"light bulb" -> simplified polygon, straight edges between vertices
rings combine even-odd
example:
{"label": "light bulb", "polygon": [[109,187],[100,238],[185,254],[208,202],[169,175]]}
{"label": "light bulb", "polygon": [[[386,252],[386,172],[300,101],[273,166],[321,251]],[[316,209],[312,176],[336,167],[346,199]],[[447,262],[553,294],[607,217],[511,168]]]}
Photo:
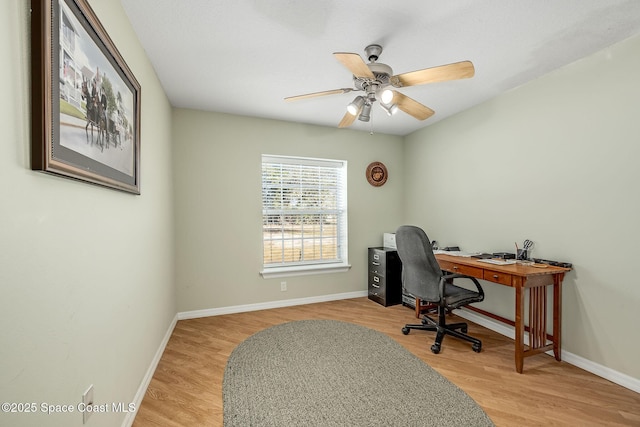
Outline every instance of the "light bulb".
{"label": "light bulb", "polygon": [[347,110],[349,114],[356,116],[364,105],[364,99],[362,96],[358,96],[347,106]]}
{"label": "light bulb", "polygon": [[380,107],[386,112],[388,116],[391,116],[397,112],[398,108],[399,107],[395,104],[392,104],[388,106],[382,103],[380,103]]}
{"label": "light bulb", "polygon": [[382,92],[381,97],[381,102],[385,104],[387,104],[391,103],[394,97],[394,91],[393,91],[389,89],[386,89]]}

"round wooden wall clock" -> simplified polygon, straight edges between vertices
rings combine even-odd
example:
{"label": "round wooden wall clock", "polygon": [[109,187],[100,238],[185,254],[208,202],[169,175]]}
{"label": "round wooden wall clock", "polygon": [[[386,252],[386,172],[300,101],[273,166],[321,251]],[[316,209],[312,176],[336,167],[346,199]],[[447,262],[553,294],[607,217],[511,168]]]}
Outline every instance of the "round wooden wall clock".
{"label": "round wooden wall clock", "polygon": [[373,162],[368,165],[366,172],[366,177],[369,183],[373,186],[378,187],[384,185],[388,177],[388,173],[386,167],[383,163],[379,162]]}

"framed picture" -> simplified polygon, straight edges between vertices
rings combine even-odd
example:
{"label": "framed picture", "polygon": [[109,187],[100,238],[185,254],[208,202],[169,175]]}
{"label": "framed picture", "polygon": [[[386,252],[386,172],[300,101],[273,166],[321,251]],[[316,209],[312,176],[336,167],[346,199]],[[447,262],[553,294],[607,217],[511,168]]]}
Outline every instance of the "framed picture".
{"label": "framed picture", "polygon": [[86,0],[32,0],[32,148],[31,165],[32,169],[140,195],[140,86]]}

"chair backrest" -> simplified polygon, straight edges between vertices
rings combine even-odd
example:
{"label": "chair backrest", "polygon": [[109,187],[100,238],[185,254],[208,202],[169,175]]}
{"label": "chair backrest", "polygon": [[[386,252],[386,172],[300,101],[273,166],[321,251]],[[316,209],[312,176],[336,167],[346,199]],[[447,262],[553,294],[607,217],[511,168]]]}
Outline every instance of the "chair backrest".
{"label": "chair backrest", "polygon": [[409,293],[423,300],[436,303],[440,302],[439,287],[439,283],[443,274],[433,253],[432,247],[429,239],[425,232],[420,228],[415,226],[405,225],[398,228],[395,235],[397,250],[402,263],[402,278],[403,288]]}

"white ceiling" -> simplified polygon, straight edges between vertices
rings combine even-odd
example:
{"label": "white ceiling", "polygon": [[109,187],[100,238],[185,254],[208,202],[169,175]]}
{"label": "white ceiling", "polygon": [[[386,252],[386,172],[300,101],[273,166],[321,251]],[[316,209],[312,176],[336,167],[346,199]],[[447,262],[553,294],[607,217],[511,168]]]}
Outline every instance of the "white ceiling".
{"label": "white ceiling", "polygon": [[378,61],[390,65],[395,74],[466,60],[472,61],[476,70],[474,78],[403,88],[399,90],[436,111],[435,115],[422,122],[401,112],[389,118],[379,107],[374,105],[371,124],[357,121],[350,128],[379,133],[405,135],[461,111],[640,32],[640,0],[406,0],[400,1],[376,0],[121,0],[134,28],[152,63],[172,106],[335,127],[343,117],[346,106],[358,93],[334,95],[288,103],[284,97],[352,86],[351,73],[333,57],[332,52],[355,52],[365,58],[364,48],[373,42],[382,45],[384,49]]}

